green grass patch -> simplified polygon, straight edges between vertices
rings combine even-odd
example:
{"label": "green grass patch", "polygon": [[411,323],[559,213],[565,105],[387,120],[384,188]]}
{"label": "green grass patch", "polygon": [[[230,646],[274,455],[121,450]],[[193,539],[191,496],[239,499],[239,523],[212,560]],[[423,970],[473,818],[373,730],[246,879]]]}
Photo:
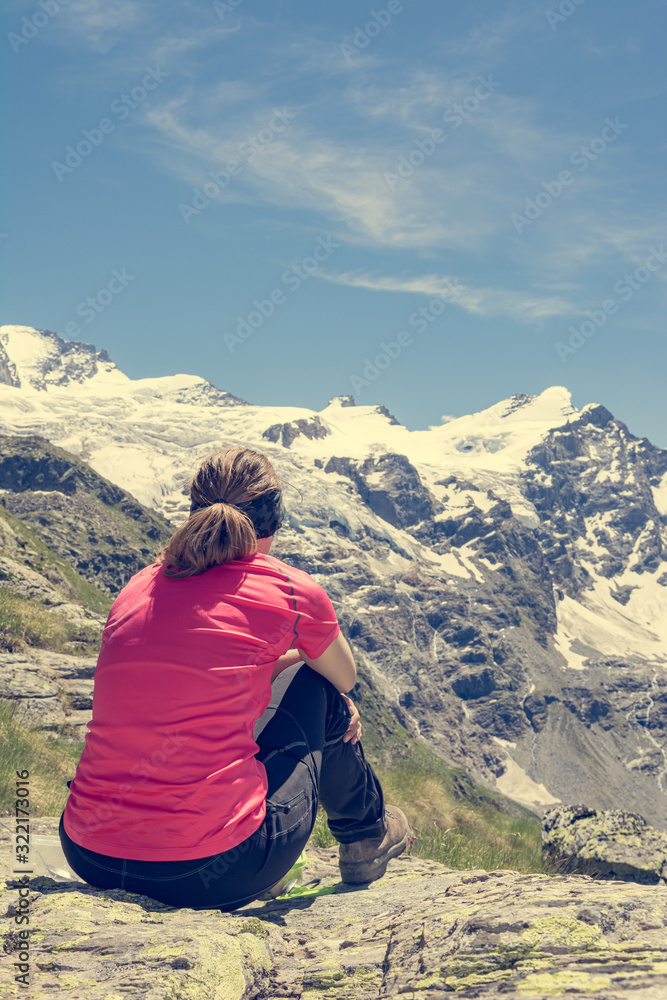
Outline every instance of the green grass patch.
{"label": "green grass patch", "polygon": [[85,742],[70,743],[45,735],[28,720],[16,702],[0,698],[0,811],[3,815],[14,814],[14,801],[16,797],[16,771],[29,771],[30,816],[60,816],[69,793],[66,782],[73,777]]}
{"label": "green grass patch", "polygon": [[[128,496],[128,500],[132,500],[132,507],[141,509],[144,516],[142,521],[138,520],[125,511],[122,503],[117,506],[111,505],[93,493],[89,493],[89,499],[97,506],[101,517],[106,518],[115,523],[125,539],[133,543],[139,548],[146,548],[155,555],[162,545],[172,537],[174,530],[163,517],[155,511],[148,508],[140,507],[139,502]],[[159,537],[153,538],[148,533],[146,525],[158,533]]]}
{"label": "green grass patch", "polygon": [[11,652],[19,652],[31,647],[75,655],[95,655],[99,650],[101,639],[101,626],[79,626],[65,619],[46,606],[19,594],[8,587],[0,586],[0,649]]}
{"label": "green grass patch", "polygon": [[320,806],[318,810],[315,824],[311,835],[310,842],[316,846],[325,848],[334,846],[338,843],[331,833],[328,827],[326,814]]}
{"label": "green grass patch", "polygon": [[457,870],[477,868],[487,870],[507,869],[524,873],[544,871],[541,853],[541,824],[539,818],[529,813],[522,816],[509,806],[494,800],[491,794],[480,788],[466,774],[447,768],[438,758],[434,761],[402,766],[388,772],[377,768],[387,802],[394,802],[405,812],[417,837],[412,850],[417,857],[433,860]]}

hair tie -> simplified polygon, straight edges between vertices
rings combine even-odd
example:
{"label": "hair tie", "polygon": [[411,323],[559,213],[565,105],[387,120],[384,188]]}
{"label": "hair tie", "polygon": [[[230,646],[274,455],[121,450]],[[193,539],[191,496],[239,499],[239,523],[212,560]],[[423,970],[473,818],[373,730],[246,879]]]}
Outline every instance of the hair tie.
{"label": "hair tie", "polygon": [[258,539],[271,536],[279,529],[285,518],[285,511],[282,501],[282,491],[278,488],[239,504],[232,504],[224,498],[218,498],[210,502],[197,502],[193,499],[191,503],[191,513],[198,509],[209,507],[216,503],[227,504],[247,515],[253,524]]}
{"label": "hair tie", "polygon": [[237,505],[230,502],[223,498],[219,498],[211,502],[211,506],[218,503],[223,504],[234,507],[234,509],[241,510],[242,508]]}

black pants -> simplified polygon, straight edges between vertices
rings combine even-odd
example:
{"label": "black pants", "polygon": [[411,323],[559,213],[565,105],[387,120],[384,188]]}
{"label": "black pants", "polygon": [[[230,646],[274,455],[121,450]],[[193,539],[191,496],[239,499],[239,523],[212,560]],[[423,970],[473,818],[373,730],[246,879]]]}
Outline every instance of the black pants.
{"label": "black pants", "polygon": [[380,783],[364,756],[361,745],[341,741],[350,721],[347,705],[331,683],[302,663],[281,672],[273,685],[271,703],[256,725],[257,759],[263,763],[268,777],[267,814],[261,826],[240,845],[226,852],[198,859],[156,862],[109,857],[81,847],[68,838],[61,815],[59,833],[63,850],[71,869],[90,885],[102,889],[119,888],[148,896],[175,907],[230,910],[251,902],[282,878],[298,858],[312,832],[319,800],[327,815],[329,828],[339,842],[348,843],[382,834],[384,803]]}

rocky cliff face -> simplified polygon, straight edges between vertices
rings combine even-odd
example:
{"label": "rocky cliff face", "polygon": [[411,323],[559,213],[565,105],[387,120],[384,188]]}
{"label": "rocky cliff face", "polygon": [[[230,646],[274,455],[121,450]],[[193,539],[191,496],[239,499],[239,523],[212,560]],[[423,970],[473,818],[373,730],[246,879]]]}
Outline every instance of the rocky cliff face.
{"label": "rocky cliff face", "polygon": [[[529,453],[517,485],[535,513],[532,523],[517,515],[514,504],[454,474],[429,481],[405,456],[387,454],[361,462],[334,456],[324,466],[325,474],[346,479],[355,498],[385,523],[402,530],[403,539],[356,531],[338,513],[329,523],[339,543],[304,557],[300,548],[278,538],[276,552],[322,579],[339,602],[351,642],[375,664],[378,683],[397,700],[416,730],[450,757],[535,808],[579,797],[603,807],[629,803],[660,825],[667,823],[667,682],[663,634],[654,632],[664,605],[664,550],[667,521],[656,505],[656,494],[667,467],[667,454],[634,437],[599,406],[572,422],[553,430]],[[394,572],[388,568],[407,555],[409,537],[421,544],[420,558]],[[635,596],[633,625],[622,613]]]}
{"label": "rocky cliff face", "polygon": [[[595,586],[596,576],[615,582],[610,595],[624,607],[643,574],[655,572],[665,559],[667,518],[657,507],[655,495],[667,471],[667,451],[656,448],[645,439],[638,440],[602,406],[595,406],[566,427],[553,430],[527,457],[527,468],[522,478],[523,491],[541,517],[535,536],[549,562],[554,584],[561,592],[573,598]],[[628,572],[636,575],[626,585],[616,582]]]}
{"label": "rocky cliff face", "polygon": [[[623,808],[639,813],[658,827],[667,824],[667,452],[639,439],[598,403],[576,410],[564,388],[555,386],[536,397],[521,393],[486,410],[425,431],[408,432],[382,406],[357,407],[349,396],[335,398],[321,411],[248,405],[192,376],[133,381],[102,362],[91,376],[83,363],[66,388],[49,381],[39,386],[24,378],[53,347],[52,335],[4,327],[0,339],[22,382],[0,384],[6,433],[27,438],[37,434],[68,449],[98,472],[177,524],[188,512],[183,484],[206,453],[230,443],[244,443],[266,453],[284,480],[288,519],[274,542],[273,554],[312,573],[331,595],[343,629],[386,700],[413,734],[494,788],[539,811],[561,802],[585,801],[597,809]],[[1,463],[15,510],[38,530],[74,535],[93,526],[80,570],[110,586],[115,558],[104,551],[105,523],[94,520],[100,495],[66,491],[59,472],[49,483],[68,500],[23,488],[16,466]],[[150,547],[145,534],[132,542],[138,559]],[[68,521],[66,505],[84,503]]]}

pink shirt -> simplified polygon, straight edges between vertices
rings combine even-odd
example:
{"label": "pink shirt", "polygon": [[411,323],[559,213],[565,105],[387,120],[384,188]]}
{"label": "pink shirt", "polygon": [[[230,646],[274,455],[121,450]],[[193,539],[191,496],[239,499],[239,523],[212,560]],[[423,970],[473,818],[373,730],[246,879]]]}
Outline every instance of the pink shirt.
{"label": "pink shirt", "polygon": [[92,718],[63,815],[64,828],[75,844],[117,858],[159,861],[196,859],[231,849],[255,832],[265,816],[267,780],[264,768],[255,758],[254,724],[270,701],[271,677],[276,660],[291,647],[302,649],[310,659],[320,656],[341,630],[327,592],[307,574],[265,554],[256,554],[181,580],[167,577],[158,563],[145,568],[131,579],[115,601],[108,618],[94,678]]}

